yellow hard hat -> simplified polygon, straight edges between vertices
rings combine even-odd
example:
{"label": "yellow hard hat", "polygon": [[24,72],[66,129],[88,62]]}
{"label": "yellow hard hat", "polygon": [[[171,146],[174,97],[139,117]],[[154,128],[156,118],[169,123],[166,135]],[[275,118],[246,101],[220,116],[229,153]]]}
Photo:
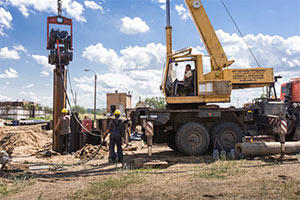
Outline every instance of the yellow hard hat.
{"label": "yellow hard hat", "polygon": [[114,115],[121,115],[121,114],[120,110],[116,109],[118,110],[115,110]]}
{"label": "yellow hard hat", "polygon": [[68,114],[68,110],[65,108],[63,108],[61,112],[66,114],[67,112]]}
{"label": "yellow hard hat", "polygon": [[84,117],[88,117],[88,115],[86,114],[84,114]]}

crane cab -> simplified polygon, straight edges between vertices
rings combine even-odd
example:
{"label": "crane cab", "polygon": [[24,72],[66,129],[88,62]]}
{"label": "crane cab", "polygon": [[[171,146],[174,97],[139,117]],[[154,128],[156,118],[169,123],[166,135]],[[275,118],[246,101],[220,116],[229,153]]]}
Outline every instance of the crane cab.
{"label": "crane cab", "polygon": [[[232,88],[231,89],[230,81],[223,81],[223,73],[218,71],[213,71],[207,74],[203,75],[203,66],[202,55],[198,54],[191,54],[192,48],[187,48],[174,53],[168,56],[166,68],[165,70],[164,81],[162,89],[165,96],[168,104],[184,104],[188,103],[199,104],[217,102],[230,102],[230,96]],[[192,76],[188,83],[184,78],[185,68],[188,63],[191,67]],[[213,79],[209,80],[211,76]]]}

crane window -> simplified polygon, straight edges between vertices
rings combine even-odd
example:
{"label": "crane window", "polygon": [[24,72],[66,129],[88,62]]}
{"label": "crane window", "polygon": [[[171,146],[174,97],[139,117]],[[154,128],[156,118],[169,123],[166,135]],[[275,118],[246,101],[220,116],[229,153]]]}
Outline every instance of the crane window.
{"label": "crane window", "polygon": [[169,67],[168,76],[167,85],[169,82],[170,86],[170,91],[168,92],[168,96],[194,96],[194,88],[195,70],[195,66],[194,62],[178,62],[176,63],[170,63]]}

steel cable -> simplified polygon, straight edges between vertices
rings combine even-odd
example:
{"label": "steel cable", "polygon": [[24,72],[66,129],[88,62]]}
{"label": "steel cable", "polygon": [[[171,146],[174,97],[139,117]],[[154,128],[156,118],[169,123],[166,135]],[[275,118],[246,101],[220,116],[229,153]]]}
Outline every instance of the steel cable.
{"label": "steel cable", "polygon": [[242,33],[234,19],[226,5],[223,0],[220,0],[224,8],[231,19],[234,25],[238,31],[240,35],[247,47],[254,59],[256,63],[260,68],[261,66],[258,61],[252,50],[246,41]]}

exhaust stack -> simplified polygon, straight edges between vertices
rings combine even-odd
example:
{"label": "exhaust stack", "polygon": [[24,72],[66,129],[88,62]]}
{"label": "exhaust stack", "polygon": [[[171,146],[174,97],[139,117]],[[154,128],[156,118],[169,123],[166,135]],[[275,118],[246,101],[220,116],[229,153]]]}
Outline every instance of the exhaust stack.
{"label": "exhaust stack", "polygon": [[167,54],[167,58],[171,53],[172,55],[172,26],[170,24],[170,0],[166,0],[166,29],[165,27],[166,31],[166,40]]}

